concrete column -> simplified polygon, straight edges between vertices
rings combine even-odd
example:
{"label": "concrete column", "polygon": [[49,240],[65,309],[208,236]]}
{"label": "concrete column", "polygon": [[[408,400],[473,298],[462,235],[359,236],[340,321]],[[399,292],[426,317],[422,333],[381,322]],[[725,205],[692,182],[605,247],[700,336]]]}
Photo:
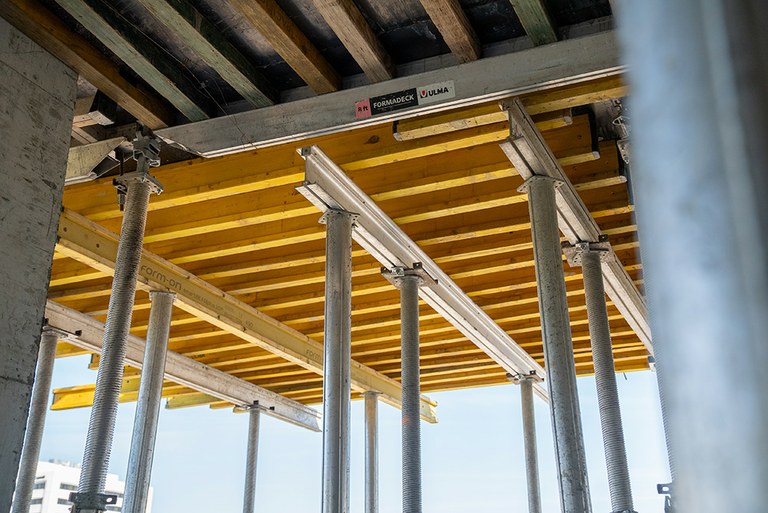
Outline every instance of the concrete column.
{"label": "concrete column", "polygon": [[161,192],[159,185],[149,174],[150,162],[159,156],[152,149],[148,136],[143,136],[134,141],[135,150],[143,149],[137,160],[137,171],[121,178],[119,183],[125,193],[125,207],[113,279],[94,398],[87,435],[78,491],[73,498],[73,513],[104,511],[107,505],[115,502],[116,498],[104,494],[123,372],[127,340],[130,328],[137,279],[142,249],[149,197],[152,192]]}
{"label": "concrete column", "polygon": [[524,183],[520,190],[528,193],[537,285],[550,404],[562,509],[563,513],[590,513],[591,509],[579,405],[577,393],[575,365],[569,319],[555,197],[555,189],[558,184],[554,179],[543,176],[533,176]]}
{"label": "concrete column", "polygon": [[625,445],[621,413],[616,380],[613,353],[602,272],[602,262],[604,258],[613,258],[608,242],[601,241],[596,243],[582,242],[564,249],[569,262],[574,267],[581,266],[582,268],[597,393],[609,489],[613,513],[632,513],[634,509]]}
{"label": "concrete column", "polygon": [[323,407],[323,458],[322,513],[349,513],[350,417],[351,311],[351,263],[352,225],[355,215],[344,211],[328,210],[320,221],[327,224],[326,247],[326,268],[324,348]]}
{"label": "concrete column", "polygon": [[0,18],[0,135],[0,214],[0,334],[0,407],[0,511],[10,511],[32,390],[63,189],[76,88],[76,74],[6,22]]}
{"label": "concrete column", "polygon": [[630,106],[633,140],[632,171],[644,272],[662,392],[667,408],[671,444],[675,458],[675,501],[678,512],[764,511],[768,502],[768,373],[765,366],[768,361],[768,205],[765,200],[768,181],[768,3],[763,0],[648,0],[622,3],[619,22],[631,89]]}
{"label": "concrete column", "polygon": [[170,292],[150,291],[151,305],[143,362],[139,392],[131,442],[122,511],[126,513],[145,513],[147,505],[157,428],[161,402],[161,397],[172,310],[175,294]]}
{"label": "concrete column", "polygon": [[33,391],[24,443],[11,513],[28,513],[32,495],[46,417],[58,337],[57,333],[50,329],[44,328],[41,339]]}
{"label": "concrete column", "polygon": [[249,424],[245,476],[243,508],[243,513],[255,513],[255,498],[257,466],[259,438],[260,420],[260,409],[257,403],[249,408]]}
{"label": "concrete column", "polygon": [[379,513],[378,493],[378,392],[369,391],[364,393],[365,409],[365,513]]}

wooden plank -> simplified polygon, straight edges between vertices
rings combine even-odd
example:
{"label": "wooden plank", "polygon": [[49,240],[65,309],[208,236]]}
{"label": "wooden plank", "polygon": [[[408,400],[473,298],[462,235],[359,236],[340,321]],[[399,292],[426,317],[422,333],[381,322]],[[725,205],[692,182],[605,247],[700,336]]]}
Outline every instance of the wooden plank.
{"label": "wooden plank", "polygon": [[169,58],[158,45],[138,28],[129,23],[112,6],[100,0],[56,0],[57,3],[90,32],[130,68],[191,121],[197,121],[209,118],[210,101],[201,94],[199,88],[189,78],[189,73],[175,61]]}
{"label": "wooden plank", "polygon": [[279,95],[272,85],[264,78],[254,65],[239,52],[210,21],[205,18],[190,4],[183,0],[138,0],[154,16],[165,25],[200,58],[213,69],[244,98],[255,107],[263,107],[275,104]]}
{"label": "wooden plank", "polygon": [[3,0],[0,4],[0,15],[22,32],[70,67],[140,121],[152,129],[159,129],[173,124],[175,116],[171,108],[160,98],[153,93],[131,83],[121,75],[118,67],[36,0]]}
{"label": "wooden plank", "polygon": [[458,0],[421,0],[422,5],[442,36],[447,45],[460,63],[470,62],[479,59],[482,53],[480,42]]}
{"label": "wooden plank", "polygon": [[366,21],[353,0],[314,0],[315,7],[372,83],[379,82],[390,79],[394,76],[394,68],[390,57]]}
{"label": "wooden plank", "polygon": [[[621,76],[613,76],[547,91],[538,92],[521,97],[523,103],[542,131],[541,123],[546,119],[545,114],[602,101],[620,99],[628,94],[628,90]],[[468,108],[432,115],[399,120],[395,122],[393,130],[396,138],[402,141],[442,134],[458,130],[503,122],[508,117],[496,102]]]}
{"label": "wooden plank", "polygon": [[[226,331],[318,374],[322,374],[323,360],[323,348],[321,344],[292,329],[157,256],[144,250],[139,272],[138,285],[140,290],[166,289],[177,293],[176,305],[181,309]],[[58,229],[59,237],[58,250],[78,260],[104,272],[113,272],[118,236],[102,227],[75,213],[65,210],[62,214]],[[401,389],[400,384],[358,363],[352,361],[352,386],[357,390],[374,390],[381,393],[383,401],[398,407],[401,403]],[[425,397],[421,398],[421,412],[423,419],[436,423],[434,408],[436,403]]]}
{"label": "wooden plank", "polygon": [[556,42],[558,38],[553,24],[543,0],[510,0],[511,3],[521,23],[535,46]]}
{"label": "wooden plank", "polygon": [[273,48],[316,93],[325,93],[340,90],[341,80],[337,73],[316,48],[274,0],[230,0],[230,4],[250,22],[270,44]]}

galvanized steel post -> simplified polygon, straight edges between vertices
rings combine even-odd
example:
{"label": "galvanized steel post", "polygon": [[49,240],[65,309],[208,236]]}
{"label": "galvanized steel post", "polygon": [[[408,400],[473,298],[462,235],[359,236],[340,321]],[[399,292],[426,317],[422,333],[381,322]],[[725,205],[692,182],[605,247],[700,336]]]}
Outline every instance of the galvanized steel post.
{"label": "galvanized steel post", "polygon": [[402,276],[395,279],[399,284],[401,300],[401,348],[402,416],[402,467],[403,513],[422,513],[421,455],[420,419],[420,372],[419,349],[419,307],[418,290],[423,281],[421,277],[406,270]]}
{"label": "galvanized steel post", "polygon": [[585,291],[588,320],[603,441],[612,509],[613,513],[633,513],[634,510],[617,385],[602,270],[602,261],[606,258],[613,258],[609,243],[605,239],[595,243],[583,242],[564,248],[569,262],[574,267],[581,266]]}
{"label": "galvanized steel post", "polygon": [[134,154],[137,158],[137,171],[123,176],[118,180],[120,196],[125,195],[125,208],[115,264],[115,268],[93,404],[88,430],[78,491],[72,495],[74,513],[105,511],[107,505],[116,503],[116,497],[104,493],[114,431],[119,395],[121,389],[127,340],[129,332],[144,235],[149,197],[152,192],[160,193],[163,189],[149,173],[150,166],[159,164],[159,143],[154,139],[142,134],[134,143]]}
{"label": "galvanized steel post", "polygon": [[133,428],[122,511],[126,513],[144,513],[146,510],[156,437],[165,367],[165,362],[175,293],[160,291],[150,291],[151,305],[136,413]]}
{"label": "galvanized steel post", "polygon": [[520,191],[528,193],[538,294],[552,423],[562,509],[563,513],[591,513],[591,507],[576,380],[575,366],[569,319],[555,197],[555,189],[560,183],[550,177],[534,175],[521,186]]}
{"label": "galvanized steel post", "polygon": [[260,408],[257,403],[249,407],[249,424],[247,448],[243,506],[243,513],[254,513],[255,509],[255,498],[257,466],[259,438],[260,420]]}
{"label": "galvanized steel post", "polygon": [[323,396],[323,442],[322,513],[348,513],[349,509],[350,425],[350,397],[351,389],[350,376],[351,354],[351,262],[352,226],[356,215],[342,210],[328,210],[321,219],[327,226],[326,241],[324,355]]}
{"label": "galvanized steel post", "polygon": [[533,391],[533,384],[543,380],[533,372],[530,374],[506,375],[511,381],[520,385],[522,420],[526,469],[528,503],[529,507],[529,513],[541,513],[540,482],[539,478],[534,404]]}
{"label": "galvanized steel post", "polygon": [[58,338],[56,331],[44,326],[41,336],[36,370],[25,437],[21,457],[14,498],[11,513],[28,513],[30,505],[44,428]]}
{"label": "galvanized steel post", "polygon": [[364,393],[365,409],[365,513],[378,513],[379,509],[378,498],[379,498],[378,489],[378,397],[379,393],[374,391],[368,391]]}

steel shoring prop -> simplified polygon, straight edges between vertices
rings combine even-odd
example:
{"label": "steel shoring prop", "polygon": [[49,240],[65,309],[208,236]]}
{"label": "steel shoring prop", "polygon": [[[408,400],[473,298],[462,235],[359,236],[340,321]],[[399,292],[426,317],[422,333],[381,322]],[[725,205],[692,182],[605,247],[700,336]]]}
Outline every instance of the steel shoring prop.
{"label": "steel shoring prop", "polygon": [[248,407],[249,415],[249,421],[248,436],[246,454],[246,462],[244,488],[243,509],[243,513],[254,513],[255,509],[255,499],[257,468],[261,407],[256,403]]}
{"label": "steel shoring prop", "polygon": [[17,479],[15,493],[11,513],[28,513],[30,506],[44,428],[53,370],[58,337],[58,333],[48,327],[44,327],[41,335],[37,366],[28,419]]}
{"label": "steel shoring prop", "polygon": [[520,386],[521,400],[522,421],[524,440],[524,446],[526,469],[527,491],[529,513],[541,513],[540,481],[539,477],[535,419],[533,396],[533,383],[542,380],[534,373],[515,375],[508,374],[509,379]]}
{"label": "steel shoring prop", "polygon": [[114,431],[120,390],[122,382],[126,349],[130,326],[150,194],[162,192],[162,187],[149,173],[150,167],[159,165],[159,141],[146,133],[140,131],[134,141],[134,156],[137,161],[137,170],[116,180],[121,208],[124,204],[124,213],[116,260],[100,362],[97,377],[94,401],[89,424],[78,491],[71,495],[73,513],[98,512],[105,511],[107,506],[116,504],[116,496],[104,493]]}
{"label": "steel shoring prop", "polygon": [[541,321],[544,353],[551,412],[557,469],[562,511],[566,513],[591,513],[591,508],[584,446],[576,381],[576,374],[559,234],[555,190],[561,182],[550,177],[535,175],[525,181],[519,190],[528,193],[538,298]]}
{"label": "steel shoring prop", "polygon": [[585,291],[588,320],[594,366],[597,395],[608,479],[609,491],[613,513],[634,513],[632,494],[625,444],[614,362],[603,277],[601,268],[603,260],[612,257],[609,244],[605,239],[598,242],[581,242],[564,248],[569,264],[574,267],[581,266]]}
{"label": "steel shoring prop", "polygon": [[667,409],[667,403],[665,399],[661,382],[662,376],[659,371],[659,365],[654,356],[649,356],[649,366],[655,372],[656,376],[660,410],[665,441],[665,445],[670,475],[670,483],[661,483],[657,485],[657,490],[659,494],[666,495],[665,500],[665,511],[671,513],[675,511],[672,493],[676,476],[676,465],[670,438],[670,426],[669,421],[670,413]]}
{"label": "steel shoring prop", "polygon": [[365,513],[379,513],[378,473],[378,393],[374,391],[369,391],[364,393],[365,424]]}
{"label": "steel shoring prop", "polygon": [[351,358],[351,280],[352,225],[357,215],[341,210],[328,210],[320,220],[327,225],[326,242],[326,252],[324,326],[323,420],[322,509],[322,513],[349,513],[350,428]]}
{"label": "steel shoring prop", "polygon": [[165,369],[165,364],[174,298],[174,293],[162,291],[150,291],[151,303],[150,314],[136,411],[131,442],[122,511],[128,513],[142,513],[146,510],[154,452]]}
{"label": "steel shoring prop", "polygon": [[402,416],[402,513],[422,513],[421,441],[420,420],[418,411],[420,392],[419,325],[419,288],[431,279],[423,269],[420,263],[414,263],[413,268],[397,267],[390,269],[382,269],[382,274],[400,291],[401,315],[401,348]]}

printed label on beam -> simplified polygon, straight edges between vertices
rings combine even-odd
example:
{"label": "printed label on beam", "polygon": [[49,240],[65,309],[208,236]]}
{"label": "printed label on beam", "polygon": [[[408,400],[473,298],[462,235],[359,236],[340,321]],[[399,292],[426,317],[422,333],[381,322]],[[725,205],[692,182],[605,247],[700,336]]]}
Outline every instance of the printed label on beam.
{"label": "printed label on beam", "polygon": [[453,80],[422,86],[359,101],[355,105],[355,117],[359,119],[416,106],[438,102],[455,97],[455,89]]}

